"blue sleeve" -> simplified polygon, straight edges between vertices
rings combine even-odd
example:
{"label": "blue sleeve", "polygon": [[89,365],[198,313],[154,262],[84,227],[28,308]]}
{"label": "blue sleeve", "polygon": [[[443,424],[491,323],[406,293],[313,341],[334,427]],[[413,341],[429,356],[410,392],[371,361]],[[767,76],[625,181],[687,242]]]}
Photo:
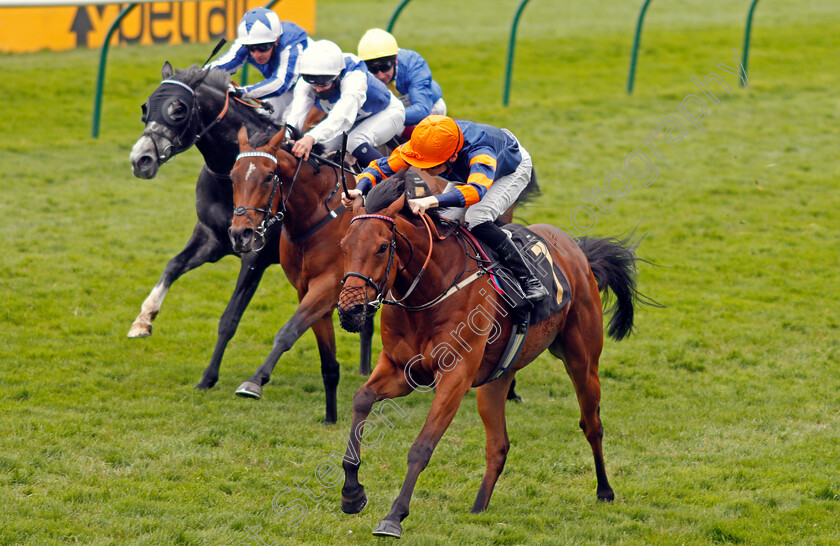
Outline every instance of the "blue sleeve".
{"label": "blue sleeve", "polygon": [[[424,59],[418,53],[408,50],[404,50],[411,55],[405,55],[406,66],[398,66],[398,72],[402,70],[404,77],[400,78],[398,73],[398,79],[403,81],[398,82],[398,91],[409,96],[410,105],[406,107],[405,125],[415,125],[431,113],[431,109],[435,101],[432,85],[432,76],[430,68]],[[403,87],[402,91],[399,87]]]}

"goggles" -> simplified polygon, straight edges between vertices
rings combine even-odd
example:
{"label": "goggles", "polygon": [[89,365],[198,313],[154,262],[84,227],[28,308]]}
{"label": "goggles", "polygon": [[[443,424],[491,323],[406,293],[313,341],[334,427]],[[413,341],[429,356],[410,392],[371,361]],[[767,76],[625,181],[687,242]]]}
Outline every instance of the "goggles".
{"label": "goggles", "polygon": [[257,52],[267,52],[271,50],[275,43],[269,42],[270,43],[254,44],[250,44],[245,46],[248,51],[252,53],[256,51]]}
{"label": "goggles", "polygon": [[387,60],[385,61],[370,61],[366,62],[367,67],[370,72],[374,74],[381,72],[386,72],[392,69],[395,64],[393,60]]}
{"label": "goggles", "polygon": [[307,83],[314,86],[323,87],[330,85],[335,79],[337,75],[316,75],[302,74],[301,78]]}

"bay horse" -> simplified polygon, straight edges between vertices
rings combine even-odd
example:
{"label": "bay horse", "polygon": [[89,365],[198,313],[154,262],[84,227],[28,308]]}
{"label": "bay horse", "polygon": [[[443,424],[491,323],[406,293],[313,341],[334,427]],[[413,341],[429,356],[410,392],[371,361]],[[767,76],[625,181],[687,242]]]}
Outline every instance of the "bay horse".
{"label": "bay horse", "polygon": [[485,511],[509,450],[505,419],[505,396],[515,373],[546,350],[563,361],[573,384],[581,411],[580,425],[594,455],[597,499],[611,502],[615,495],[608,481],[602,451],[603,429],[599,414],[600,388],[598,365],[603,343],[603,313],[600,292],[611,291],[617,299],[607,333],[617,341],[632,333],[635,304],[652,302],[637,292],[635,245],[613,239],[581,239],[579,246],[560,229],[543,223],[528,227],[548,244],[541,245],[542,264],[558,264],[568,280],[571,296],[569,303],[546,319],[530,326],[524,344],[508,371],[495,380],[486,382],[493,374],[509,338],[513,317],[485,274],[465,285],[465,277],[471,271],[482,273],[477,261],[455,235],[440,240],[435,222],[427,215],[416,217],[407,209],[404,191],[392,178],[374,187],[365,201],[367,209],[356,203],[353,221],[341,243],[345,273],[338,308],[343,328],[357,332],[369,311],[384,302],[380,326],[383,347],[370,378],[354,394],[351,431],[343,464],[345,479],[341,494],[341,510],[349,514],[361,512],[368,500],[358,477],[365,422],[375,402],[405,396],[415,389],[436,391],[425,424],[408,452],[408,469],[402,488],[390,511],[374,530],[373,535],[401,537],[401,522],[409,513],[409,502],[419,476],[471,387],[477,387],[477,406],[486,431],[486,469],[471,512]]}
{"label": "bay horse", "polygon": [[[208,262],[215,262],[228,255],[239,255],[234,250],[227,232],[233,215],[233,194],[230,173],[239,150],[237,134],[243,124],[252,133],[268,131],[273,135],[281,128],[254,108],[232,98],[228,93],[229,75],[220,69],[201,70],[197,65],[176,72],[168,61],[162,67],[163,80],[143,106],[144,131],[131,150],[130,159],[134,176],[143,179],[154,179],[160,167],[174,156],[196,146],[205,160],[196,184],[196,211],[198,219],[192,234],[183,250],[168,262],[161,276],[144,302],[128,333],[129,338],[148,337],[152,332],[152,322],[159,313],[164,299],[172,284],[185,273]],[[264,248],[259,252],[252,252],[242,256],[240,272],[232,295],[219,321],[218,338],[212,356],[196,389],[210,389],[217,383],[224,351],[235,333],[245,309],[253,297],[267,267],[280,262],[278,250],[282,232],[279,225],[266,231]],[[372,317],[361,334],[360,375],[370,374],[371,346],[373,323]],[[241,391],[246,396],[258,398],[251,391]],[[321,365],[332,366],[331,361]]]}
{"label": "bay horse", "polygon": [[269,355],[253,376],[238,389],[258,398],[280,358],[308,328],[312,328],[317,340],[326,395],[326,424],[336,423],[336,391],[339,378],[339,365],[336,359],[336,343],[332,317],[341,287],[342,263],[339,242],[348,228],[351,218],[341,203],[341,188],[343,183],[355,188],[355,177],[337,166],[318,165],[300,160],[290,153],[290,145],[284,145],[285,131],[280,129],[267,144],[256,149],[251,145],[247,128],[243,126],[238,133],[239,153],[231,171],[235,209],[229,228],[229,237],[234,251],[245,254],[271,242],[260,237],[271,223],[282,222],[284,235],[276,242],[279,261],[289,281],[296,289],[300,304],[290,319],[276,335]]}

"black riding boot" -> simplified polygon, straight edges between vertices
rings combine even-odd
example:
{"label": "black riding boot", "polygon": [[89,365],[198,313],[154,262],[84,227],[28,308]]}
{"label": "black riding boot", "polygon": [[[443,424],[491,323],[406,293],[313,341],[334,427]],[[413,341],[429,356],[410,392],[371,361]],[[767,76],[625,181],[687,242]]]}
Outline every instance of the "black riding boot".
{"label": "black riding boot", "polygon": [[505,238],[495,249],[500,259],[511,271],[518,280],[527,300],[533,303],[539,302],[549,296],[549,293],[535,275],[531,272],[519,250],[509,238]]}

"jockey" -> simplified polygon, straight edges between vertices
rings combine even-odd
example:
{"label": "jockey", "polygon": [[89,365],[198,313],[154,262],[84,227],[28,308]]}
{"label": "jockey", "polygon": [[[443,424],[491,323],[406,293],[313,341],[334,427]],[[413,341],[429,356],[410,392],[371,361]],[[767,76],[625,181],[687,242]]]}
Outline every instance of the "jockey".
{"label": "jockey", "polygon": [[279,122],[284,118],[284,113],[292,101],[294,84],[298,78],[298,68],[300,57],[311,41],[308,37],[306,31],[294,23],[280,20],[276,13],[260,6],[245,13],[238,27],[238,36],[227,53],[211,64],[210,68],[220,68],[232,74],[247,62],[255,66],[265,79],[258,83],[241,88],[235,88],[244,98],[262,99],[273,107],[272,119]]}
{"label": "jockey", "polygon": [[411,131],[422,119],[431,114],[446,115],[446,105],[442,98],[441,86],[434,80],[428,64],[420,54],[412,50],[399,48],[395,39],[391,34],[381,29],[375,28],[367,31],[358,43],[358,56],[365,61],[368,69],[377,79],[386,84],[390,91],[402,101],[406,108],[405,127],[402,136],[406,141],[410,137]]}
{"label": "jockey", "polygon": [[359,175],[356,189],[349,190],[349,198],[342,197],[346,207],[358,196],[366,194],[374,184],[412,166],[422,169],[431,176],[440,176],[450,182],[442,194],[408,200],[411,209],[416,215],[435,207],[456,207],[446,217],[463,217],[471,233],[495,250],[503,264],[511,270],[518,280],[528,301],[536,303],[550,294],[527,266],[524,258],[508,236],[494,221],[511,206],[528,184],[532,174],[531,157],[509,130],[467,121],[456,121],[447,116],[431,115],[420,122],[412,133],[410,141],[400,146],[390,156],[374,162]]}
{"label": "jockey", "polygon": [[327,151],[337,150],[343,132],[348,131],[347,148],[362,167],[382,157],[375,147],[386,143],[402,129],[405,116],[405,109],[402,103],[388,91],[387,87],[369,73],[364,63],[355,55],[343,53],[335,43],[327,40],[314,41],[301,58],[300,79],[295,87],[293,102],[289,109],[287,123],[301,132],[308,114],[313,104],[328,115],[302,136],[291,148],[295,156],[307,159],[314,144],[321,143]]}

